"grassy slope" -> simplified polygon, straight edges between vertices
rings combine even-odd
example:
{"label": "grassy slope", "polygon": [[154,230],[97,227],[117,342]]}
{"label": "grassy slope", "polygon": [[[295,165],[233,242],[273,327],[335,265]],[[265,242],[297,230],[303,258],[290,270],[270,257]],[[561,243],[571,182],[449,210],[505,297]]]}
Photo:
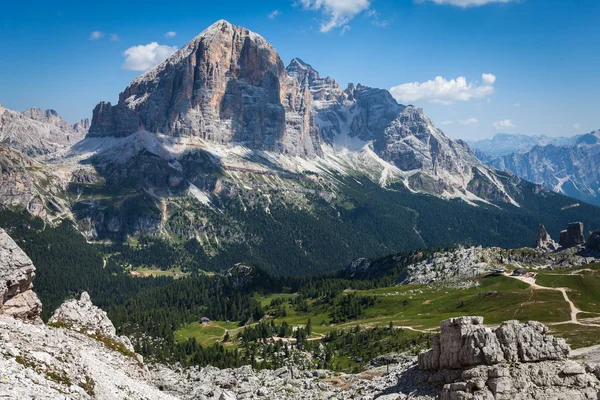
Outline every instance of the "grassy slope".
{"label": "grassy slope", "polygon": [[[569,308],[559,292],[530,289],[527,284],[507,277],[481,277],[479,287],[463,290],[427,287],[422,285],[410,285],[363,291],[358,291],[359,295],[377,296],[377,300],[374,307],[366,309],[360,319],[335,325],[329,323],[331,310],[325,305],[316,305],[312,302],[309,312],[297,312],[290,304],[286,304],[287,316],[274,319],[278,324],[286,320],[291,326],[303,326],[311,317],[314,336],[325,334],[335,328],[349,328],[358,324],[362,326],[387,326],[391,320],[395,326],[409,326],[419,330],[433,330],[438,327],[441,320],[462,315],[484,315],[486,324],[498,324],[505,320],[518,319],[522,321],[537,320],[547,323],[564,321],[568,319]],[[209,344],[221,340],[227,329],[233,335],[244,328],[230,324],[226,326],[221,322],[214,322],[207,326],[192,324],[180,329],[176,335],[178,339],[194,337],[202,343]],[[273,294],[259,299],[267,307],[271,300],[277,297],[289,297],[294,296],[289,294]]]}

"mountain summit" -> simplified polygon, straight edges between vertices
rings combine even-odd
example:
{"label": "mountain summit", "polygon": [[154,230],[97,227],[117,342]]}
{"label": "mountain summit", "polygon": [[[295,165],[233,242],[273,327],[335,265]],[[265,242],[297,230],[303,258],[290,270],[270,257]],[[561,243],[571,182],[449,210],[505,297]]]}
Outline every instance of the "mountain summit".
{"label": "mountain summit", "polygon": [[276,50],[258,34],[221,20],[212,25],[164,62],[134,80],[119,96],[119,103],[115,106],[102,102],[94,110],[90,136],[125,136],[140,130],[174,136],[193,136],[217,143],[242,143],[251,148],[278,151],[295,155],[313,155],[319,152],[319,140],[310,118],[310,97],[304,88],[288,76]]}
{"label": "mountain summit", "polygon": [[[344,91],[332,77],[324,78],[309,64],[295,57],[286,69],[275,49],[258,34],[221,20],[212,25],[164,62],[134,80],[120,95],[118,105],[102,102],[95,108],[88,137],[124,137],[141,132],[177,137],[189,137],[224,145],[242,145],[250,149],[310,158],[323,157],[325,152],[349,150],[363,154],[361,159],[379,170],[378,180],[383,184],[393,181],[401,181],[412,190],[449,198],[460,197],[470,202],[492,200],[516,204],[492,171],[477,159],[464,142],[450,139],[434,126],[421,109],[398,104],[388,91],[351,83]],[[370,165],[362,167],[355,157],[349,163],[363,169],[373,169]]]}

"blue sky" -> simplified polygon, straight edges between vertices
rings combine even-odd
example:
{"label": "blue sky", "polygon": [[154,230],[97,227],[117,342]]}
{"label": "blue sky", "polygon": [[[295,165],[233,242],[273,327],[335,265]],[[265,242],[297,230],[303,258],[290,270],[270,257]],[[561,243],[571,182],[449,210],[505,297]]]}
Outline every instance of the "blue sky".
{"label": "blue sky", "polygon": [[0,20],[0,102],[7,108],[22,110],[30,107],[53,108],[71,122],[91,115],[93,107],[101,100],[116,102],[118,95],[141,71],[129,70],[147,67],[183,45],[219,18],[256,31],[273,44],[286,64],[294,57],[300,57],[325,75],[333,76],[344,87],[350,82],[389,89],[401,102],[422,106],[438,127],[454,137],[473,139],[490,137],[498,132],[533,134],[570,135],[600,128],[600,51],[600,0],[287,0],[254,2],[235,0],[205,1],[147,1],[143,3],[107,0],[100,2],[34,1],[23,3],[12,2],[3,4]]}

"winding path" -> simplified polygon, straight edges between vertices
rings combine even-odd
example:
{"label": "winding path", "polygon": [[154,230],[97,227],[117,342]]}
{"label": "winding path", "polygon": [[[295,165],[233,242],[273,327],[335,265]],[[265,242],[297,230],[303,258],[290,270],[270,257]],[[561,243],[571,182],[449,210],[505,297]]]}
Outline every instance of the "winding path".
{"label": "winding path", "polygon": [[530,285],[531,288],[535,290],[552,290],[561,292],[565,301],[569,304],[570,308],[570,321],[559,322],[555,323],[550,323],[547,325],[557,325],[571,323],[579,325],[589,326],[600,327],[600,324],[589,323],[585,322],[579,321],[577,317],[577,314],[582,312],[582,310],[578,309],[568,296],[567,292],[568,288],[564,288],[562,287],[558,288],[541,286],[536,283],[535,276],[514,276],[507,273],[506,272],[505,276],[522,281]]}

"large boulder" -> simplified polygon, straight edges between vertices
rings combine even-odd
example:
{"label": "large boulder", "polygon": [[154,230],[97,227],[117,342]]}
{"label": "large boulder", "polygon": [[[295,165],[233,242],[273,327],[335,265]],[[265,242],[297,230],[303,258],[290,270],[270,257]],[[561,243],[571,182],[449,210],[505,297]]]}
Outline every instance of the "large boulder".
{"label": "large boulder", "polygon": [[26,321],[35,322],[41,322],[40,315],[42,309],[42,305],[39,299],[32,289],[35,272],[35,267],[30,259],[6,232],[0,228],[0,314],[6,314]]}
{"label": "large boulder", "polygon": [[87,335],[103,339],[109,339],[120,342],[125,346],[127,350],[133,352],[133,347],[127,337],[118,337],[114,326],[104,311],[93,304],[89,295],[87,292],[83,292],[78,300],[74,299],[64,302],[54,313],[49,320],[48,323],[55,326],[63,327],[83,333]]}
{"label": "large boulder", "polygon": [[586,245],[589,249],[594,250],[600,252],[600,230],[595,230],[597,231],[590,232],[590,233],[587,240]]}
{"label": "large boulder", "polygon": [[561,247],[566,248],[574,247],[584,243],[585,242],[584,235],[584,226],[582,222],[576,222],[574,223],[569,223],[567,230],[561,231],[559,243]]}
{"label": "large boulder", "polygon": [[558,339],[546,335],[548,328],[539,322],[529,322],[521,324],[517,321],[507,321],[494,330],[484,326],[482,317],[469,316],[449,319],[441,322],[441,332],[432,338],[432,349],[418,355],[418,367],[423,370],[442,370],[463,369],[480,365],[492,365],[504,362],[535,362],[551,360],[561,360],[568,356],[570,349],[563,339]]}

